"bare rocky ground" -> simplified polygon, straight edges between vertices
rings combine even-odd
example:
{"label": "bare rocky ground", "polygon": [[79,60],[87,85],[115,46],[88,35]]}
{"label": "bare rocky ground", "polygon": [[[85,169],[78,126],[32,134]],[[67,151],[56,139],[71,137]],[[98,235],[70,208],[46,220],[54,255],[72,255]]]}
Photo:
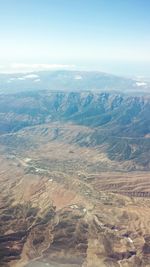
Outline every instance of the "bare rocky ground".
{"label": "bare rocky ground", "polygon": [[[150,267],[150,216],[149,181],[150,175],[148,171],[144,171],[134,160],[126,161],[109,160],[103,146],[90,147],[78,145],[77,138],[81,132],[93,131],[87,127],[75,126],[71,124],[62,125],[54,123],[50,125],[31,127],[21,130],[16,133],[3,136],[4,140],[0,147],[1,154],[0,177],[0,265],[4,267],[95,267]],[[138,171],[130,171],[134,165]],[[125,196],[126,193],[131,197]]]}

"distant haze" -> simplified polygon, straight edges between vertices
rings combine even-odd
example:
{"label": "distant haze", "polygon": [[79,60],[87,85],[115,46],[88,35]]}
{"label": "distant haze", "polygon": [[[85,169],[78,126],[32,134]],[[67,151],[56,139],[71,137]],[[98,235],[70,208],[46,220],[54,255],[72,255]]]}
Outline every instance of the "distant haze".
{"label": "distant haze", "polygon": [[99,60],[101,61],[93,61],[77,62],[73,62],[69,64],[63,64],[57,63],[59,64],[47,63],[12,63],[0,65],[0,73],[23,73],[40,71],[63,70],[68,70],[89,71],[97,71],[118,75],[126,77],[135,78],[136,78],[150,81],[150,63],[148,62],[141,62],[119,61],[103,61]]}
{"label": "distant haze", "polygon": [[111,1],[109,0],[51,0],[47,1],[27,0],[0,0],[0,34],[1,38],[0,49],[0,72],[11,72],[30,71],[56,69],[97,70],[127,76],[139,75],[150,76],[149,72],[150,66],[150,39],[149,34],[150,18],[149,14],[150,6],[150,1],[146,0],[128,0],[124,1],[116,0]]}

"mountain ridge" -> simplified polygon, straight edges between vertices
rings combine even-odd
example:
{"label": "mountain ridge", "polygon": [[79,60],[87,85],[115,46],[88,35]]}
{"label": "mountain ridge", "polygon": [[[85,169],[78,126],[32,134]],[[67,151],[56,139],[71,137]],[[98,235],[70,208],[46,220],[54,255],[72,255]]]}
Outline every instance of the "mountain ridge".
{"label": "mountain ridge", "polygon": [[[19,143],[17,135],[8,137],[7,133],[17,134],[18,130],[21,135],[21,130],[35,126],[38,131],[38,126],[43,125],[44,129],[47,125],[53,125],[53,123],[58,122],[58,126],[55,127],[55,139],[58,140],[62,133],[61,129],[63,124],[70,123],[74,125],[78,125],[80,130],[76,136],[73,135],[72,141],[80,146],[89,147],[99,147],[103,146],[103,150],[107,155],[110,160],[121,161],[132,161],[146,170],[150,169],[149,162],[150,144],[149,140],[150,128],[150,120],[149,116],[150,110],[150,101],[148,97],[135,97],[117,94],[85,92],[80,93],[76,92],[58,92],[44,91],[40,92],[30,92],[15,94],[7,96],[3,95],[0,100],[0,126],[1,131],[0,140],[1,144],[13,141]],[[84,130],[84,126],[88,129],[86,133]],[[34,141],[32,138],[32,142],[34,145]]]}

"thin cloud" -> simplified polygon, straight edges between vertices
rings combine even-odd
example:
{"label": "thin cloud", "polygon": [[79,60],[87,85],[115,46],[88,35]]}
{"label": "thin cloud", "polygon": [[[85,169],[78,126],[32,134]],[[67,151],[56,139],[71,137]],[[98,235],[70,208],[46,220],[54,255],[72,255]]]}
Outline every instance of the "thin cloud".
{"label": "thin cloud", "polygon": [[77,80],[82,80],[84,78],[82,76],[78,75],[76,75],[74,79]]}
{"label": "thin cloud", "polygon": [[25,75],[24,78],[25,79],[32,79],[39,78],[39,75],[35,74],[27,74],[29,75]]}
{"label": "thin cloud", "polygon": [[37,83],[41,81],[40,79],[37,79],[33,80],[33,82]]}
{"label": "thin cloud", "polygon": [[148,84],[145,82],[136,82],[136,85],[140,87],[142,86],[146,86]]}
{"label": "thin cloud", "polygon": [[23,77],[18,77],[20,78],[16,78],[16,80],[24,81],[26,79]]}
{"label": "thin cloud", "polygon": [[35,82],[39,82],[40,81],[39,76],[40,75],[34,74],[29,74],[25,75],[22,75],[24,76],[10,78],[8,82],[11,83],[9,82],[18,81],[23,81],[30,80]]}
{"label": "thin cloud", "polygon": [[23,72],[40,71],[45,70],[49,70],[66,69],[71,69],[75,67],[75,65],[59,64],[28,64],[20,63],[22,64],[18,63],[12,63],[10,66],[10,70],[14,71],[14,72],[18,71]]}

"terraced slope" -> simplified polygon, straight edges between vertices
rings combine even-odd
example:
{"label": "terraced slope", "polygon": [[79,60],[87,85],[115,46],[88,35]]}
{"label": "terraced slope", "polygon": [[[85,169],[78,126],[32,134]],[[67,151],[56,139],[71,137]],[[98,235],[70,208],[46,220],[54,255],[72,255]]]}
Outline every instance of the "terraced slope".
{"label": "terraced slope", "polygon": [[149,242],[150,232],[150,219],[149,215],[150,209],[150,201],[147,199],[131,199],[127,197],[99,191],[79,179],[59,173],[52,173],[44,175],[27,173],[26,167],[22,165],[14,164],[14,160],[10,159],[1,158],[1,172],[6,171],[0,177],[2,183],[0,198],[1,207],[0,212],[1,221],[0,242],[0,265],[3,266],[19,267],[24,266],[50,266],[81,267],[85,266],[89,267],[106,266],[133,266],[146,267],[150,266],[150,246]]}

